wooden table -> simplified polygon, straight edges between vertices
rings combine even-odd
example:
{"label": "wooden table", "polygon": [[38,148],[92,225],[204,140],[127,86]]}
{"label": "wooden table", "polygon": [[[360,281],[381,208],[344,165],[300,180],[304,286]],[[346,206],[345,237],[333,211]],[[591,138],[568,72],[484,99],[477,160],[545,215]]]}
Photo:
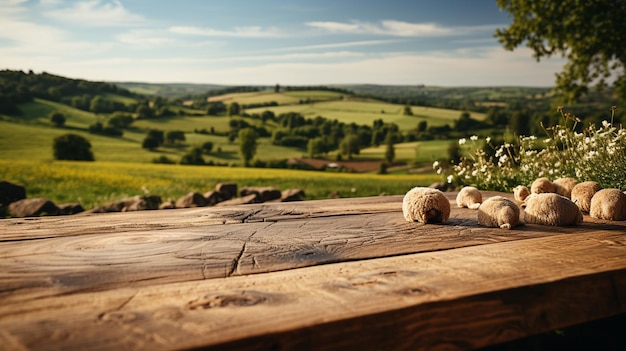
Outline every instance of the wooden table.
{"label": "wooden table", "polygon": [[402,196],[393,196],[169,210],[0,220],[0,350],[159,350],[209,348],[238,350],[267,349],[302,349],[417,350],[478,348],[626,312],[626,222],[599,221],[585,216],[584,224],[574,227],[549,227],[529,224],[511,231],[478,226],[475,211],[455,207],[455,193],[447,193],[452,205],[451,219],[445,224],[405,223],[401,210]]}

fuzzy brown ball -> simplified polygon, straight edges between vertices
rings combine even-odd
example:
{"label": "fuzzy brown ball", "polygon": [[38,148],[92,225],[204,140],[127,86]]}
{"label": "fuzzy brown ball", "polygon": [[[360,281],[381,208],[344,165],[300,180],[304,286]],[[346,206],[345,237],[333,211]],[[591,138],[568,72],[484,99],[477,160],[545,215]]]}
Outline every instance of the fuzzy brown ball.
{"label": "fuzzy brown ball", "polygon": [[558,194],[571,199],[571,193],[573,188],[578,182],[575,178],[567,177],[565,178],[561,178],[557,179],[552,182],[555,192]]}
{"label": "fuzzy brown ball", "polygon": [[440,190],[424,187],[415,187],[407,192],[404,197],[402,207],[405,220],[409,222],[414,222],[416,221],[424,223],[435,222],[444,222],[448,220],[451,211],[450,202]]}
{"label": "fuzzy brown ball", "polygon": [[597,182],[593,181],[586,181],[576,184],[572,189],[571,196],[571,200],[576,203],[579,208],[582,212],[589,213],[591,206],[591,200],[597,191],[601,190],[601,186]]}
{"label": "fuzzy brown ball", "polygon": [[523,202],[526,198],[528,196],[532,193],[530,191],[526,186],[520,185],[516,187],[513,190],[514,199],[519,202]]}
{"label": "fuzzy brown ball", "polygon": [[543,177],[535,180],[531,185],[531,194],[548,193],[554,193],[555,191],[554,186],[550,180],[547,178]]}
{"label": "fuzzy brown ball", "polygon": [[577,205],[569,199],[555,193],[542,193],[538,194],[532,194],[528,196],[525,202],[526,203],[524,221],[527,223],[556,226],[562,226],[575,225],[581,223],[583,219],[583,215]]}
{"label": "fuzzy brown ball", "polygon": [[482,195],[478,189],[470,186],[466,186],[461,189],[457,195],[456,202],[458,207],[466,207],[470,209],[478,209],[482,202]]}
{"label": "fuzzy brown ball", "polygon": [[493,196],[483,202],[478,209],[477,218],[479,224],[489,227],[498,227],[504,229],[509,229],[520,224],[520,209],[513,201],[501,196]]}
{"label": "fuzzy brown ball", "polygon": [[595,193],[595,194],[591,200],[590,211],[589,213],[592,218],[604,219],[616,221],[621,221],[626,220],[626,195],[620,189],[602,189]]}

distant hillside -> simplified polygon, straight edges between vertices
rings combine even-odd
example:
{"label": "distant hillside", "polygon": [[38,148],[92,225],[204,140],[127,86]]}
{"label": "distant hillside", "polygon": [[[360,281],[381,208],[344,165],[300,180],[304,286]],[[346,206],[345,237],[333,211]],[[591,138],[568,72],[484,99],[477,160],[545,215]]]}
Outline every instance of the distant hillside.
{"label": "distant hillside", "polygon": [[133,109],[141,96],[110,83],[89,81],[78,79],[72,79],[47,73],[36,74],[31,71],[27,72],[6,70],[0,70],[0,113],[19,114],[18,105],[24,103],[32,101],[36,98],[62,103],[83,110],[91,110],[95,112],[103,112],[126,111]]}
{"label": "distant hillside", "polygon": [[224,85],[206,84],[178,83],[152,83],[130,82],[113,82],[111,83],[135,93],[150,96],[158,96],[166,98],[180,98],[190,96],[195,96],[205,94],[210,91],[226,88]]}

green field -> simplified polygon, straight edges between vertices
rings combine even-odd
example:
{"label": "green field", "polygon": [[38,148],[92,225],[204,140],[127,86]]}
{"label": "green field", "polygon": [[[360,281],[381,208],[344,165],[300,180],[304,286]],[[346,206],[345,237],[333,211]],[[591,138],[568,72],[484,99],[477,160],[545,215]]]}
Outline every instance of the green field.
{"label": "green field", "polygon": [[[276,115],[289,112],[297,112],[308,118],[314,118],[318,116],[347,123],[365,124],[371,126],[375,120],[382,119],[388,123],[394,123],[398,125],[401,131],[405,132],[416,128],[419,122],[426,120],[429,126],[440,126],[446,124],[452,125],[453,121],[460,117],[462,111],[427,107],[411,106],[413,116],[403,115],[404,106],[390,103],[367,101],[340,101],[336,100],[306,104],[287,105],[272,107],[265,107],[246,109],[247,114],[260,113],[266,110],[273,111]],[[484,113],[471,113],[471,118],[482,120],[486,117]]]}
{"label": "green field", "polygon": [[139,164],[124,162],[102,162],[28,161],[0,160],[0,179],[24,185],[27,189],[27,198],[45,197],[59,204],[69,202],[79,202],[88,208],[136,195],[149,194],[161,196],[163,200],[179,198],[191,191],[203,193],[213,189],[218,182],[235,182],[240,186],[273,186],[283,190],[291,188],[299,188],[305,191],[307,200],[329,198],[332,192],[337,192],[343,197],[375,196],[384,193],[389,195],[402,194],[414,186],[426,185],[442,179],[433,174],[403,175],[382,175],[270,169],[171,165]]}
{"label": "green field", "polygon": [[[410,163],[416,163],[421,166],[431,165],[435,161],[445,157],[449,144],[457,141],[441,140],[435,140],[433,141],[425,141],[402,143],[394,145],[395,156],[395,160]],[[361,150],[359,155],[354,156],[354,160],[365,159],[384,159],[386,150],[386,145],[379,145],[381,146],[366,148]]]}
{"label": "green field", "polygon": [[[46,197],[58,203],[79,202],[88,208],[146,192],[168,198],[176,199],[191,191],[206,192],[222,181],[236,181],[240,186],[257,185],[304,189],[308,200],[328,198],[333,191],[347,197],[403,193],[413,186],[430,184],[441,179],[432,172],[417,175],[403,174],[381,175],[271,169],[240,168],[239,146],[237,142],[229,142],[224,133],[228,132],[231,118],[224,116],[176,116],[137,120],[119,137],[90,134],[87,129],[96,122],[106,123],[108,115],[82,111],[63,104],[39,99],[20,105],[21,115],[0,115],[0,179],[26,185],[28,197]],[[232,94],[221,98],[245,104],[275,101],[286,105],[270,108],[246,109],[247,114],[272,109],[275,113],[298,112],[312,118],[319,116],[344,122],[370,125],[377,119],[398,124],[402,131],[412,130],[422,120],[427,120],[430,126],[450,123],[459,117],[461,111],[416,107],[412,108],[414,116],[402,116],[403,106],[367,100],[342,99],[340,93],[321,91],[293,91],[276,94],[272,91]],[[53,139],[67,133],[79,134],[90,141],[96,162],[62,162],[53,160]],[[427,142],[395,144],[396,160],[424,166],[446,155],[447,141],[427,141]],[[229,167],[167,165],[151,163],[156,157],[164,156],[176,163],[192,147],[201,145],[209,140],[213,143],[213,152],[203,155],[205,161]],[[272,145],[269,138],[259,138],[256,160],[269,161],[306,157],[306,150]],[[144,150],[141,145],[148,129],[184,131],[186,140],[180,144],[160,147],[154,151]],[[385,146],[364,149],[355,159],[383,159]],[[55,128],[48,118],[54,110],[66,115],[65,127]],[[135,100],[111,95],[104,98],[130,104]],[[216,130],[216,135],[194,133],[195,130]],[[277,126],[270,120],[265,127],[271,130]],[[248,118],[248,123],[259,125],[262,121]],[[300,104],[300,100],[319,102]]]}

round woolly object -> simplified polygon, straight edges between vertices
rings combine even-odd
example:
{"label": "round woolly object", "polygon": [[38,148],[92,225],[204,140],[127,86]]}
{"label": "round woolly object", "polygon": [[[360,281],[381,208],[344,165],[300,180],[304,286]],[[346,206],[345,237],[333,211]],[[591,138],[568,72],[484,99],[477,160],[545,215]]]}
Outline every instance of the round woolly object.
{"label": "round woolly object", "polygon": [[434,222],[444,222],[448,220],[451,210],[449,201],[441,191],[436,189],[425,187],[415,187],[407,192],[404,197],[402,206],[404,218],[409,222],[414,222],[416,221],[425,223]]}
{"label": "round woolly object", "polygon": [[620,189],[602,189],[595,193],[591,200],[590,211],[590,216],[594,218],[611,220],[616,221],[621,221],[626,220],[626,195]]}
{"label": "round woolly object", "polygon": [[537,178],[531,185],[531,194],[548,193],[554,193],[555,191],[554,186],[550,180],[547,178],[543,177],[541,178]]}
{"label": "round woolly object", "polygon": [[571,192],[573,188],[578,182],[575,178],[567,177],[565,178],[561,178],[557,179],[552,182],[554,189],[554,191],[558,194],[571,199]]}
{"label": "round woolly object", "polygon": [[524,219],[526,223],[531,223],[544,225],[561,226],[575,225],[581,223],[583,219],[583,215],[577,205],[569,199],[555,193],[542,193],[538,194],[532,194],[525,199],[526,206]]}
{"label": "round woolly object", "polygon": [[466,186],[461,189],[457,195],[456,202],[458,207],[466,207],[470,209],[478,209],[482,202],[482,195],[478,189],[470,186]]}
{"label": "round woolly object", "polygon": [[513,190],[514,199],[519,202],[523,202],[526,198],[526,197],[530,195],[530,191],[526,186],[520,185],[516,187]]}
{"label": "round woolly object", "polygon": [[483,202],[478,209],[477,216],[479,224],[489,227],[498,227],[504,229],[509,229],[520,224],[520,209],[513,201],[501,196],[493,196]]}
{"label": "round woolly object", "polygon": [[595,193],[602,189],[598,182],[592,181],[586,181],[577,184],[572,188],[571,195],[571,200],[576,203],[579,208],[582,212],[589,213],[591,205],[591,200]]}

